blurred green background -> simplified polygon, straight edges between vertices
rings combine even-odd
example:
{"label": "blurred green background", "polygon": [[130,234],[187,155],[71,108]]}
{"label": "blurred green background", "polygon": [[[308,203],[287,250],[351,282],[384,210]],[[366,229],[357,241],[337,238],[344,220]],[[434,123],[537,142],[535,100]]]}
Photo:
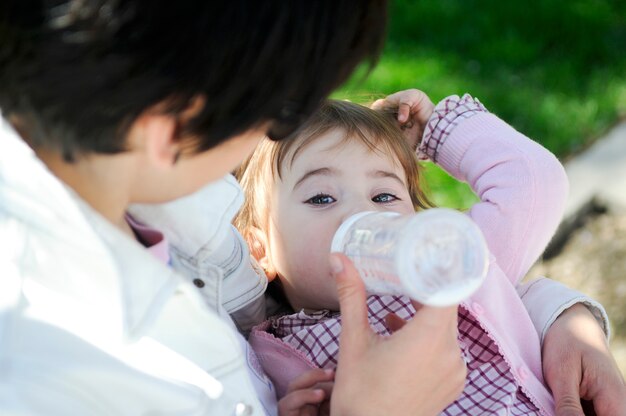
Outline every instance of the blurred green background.
{"label": "blurred green background", "polygon": [[[448,95],[468,92],[477,97],[492,111],[522,132],[547,147],[562,160],[582,150],[626,113],[626,1],[586,0],[497,1],[493,0],[392,0],[390,12],[390,28],[383,56],[375,69],[364,79],[363,70],[334,94],[334,98],[345,98],[360,102],[367,102],[402,89],[417,88],[424,90],[435,103]],[[467,209],[476,199],[466,185],[458,183],[434,166],[428,165],[426,175],[429,193],[438,205]]]}

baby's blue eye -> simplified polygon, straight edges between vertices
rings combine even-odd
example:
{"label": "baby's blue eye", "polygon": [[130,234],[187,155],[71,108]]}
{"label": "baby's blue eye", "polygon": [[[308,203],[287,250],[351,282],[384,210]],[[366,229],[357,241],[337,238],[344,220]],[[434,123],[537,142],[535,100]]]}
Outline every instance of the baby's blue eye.
{"label": "baby's blue eye", "polygon": [[378,203],[388,203],[393,202],[397,200],[399,200],[399,198],[392,194],[388,193],[382,193],[377,195],[372,198],[372,201]]}
{"label": "baby's blue eye", "polygon": [[331,196],[326,194],[319,194],[305,201],[305,203],[306,203],[314,205],[325,205],[330,204],[337,201]]}

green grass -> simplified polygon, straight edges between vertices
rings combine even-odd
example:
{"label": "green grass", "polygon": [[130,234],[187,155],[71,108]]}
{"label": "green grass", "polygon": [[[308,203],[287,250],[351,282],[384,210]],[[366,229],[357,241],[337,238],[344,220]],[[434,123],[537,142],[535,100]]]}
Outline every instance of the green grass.
{"label": "green grass", "polygon": [[[492,111],[522,132],[541,143],[562,159],[583,149],[626,113],[626,2],[602,0],[544,0],[535,2],[517,1],[397,0],[392,2],[389,36],[381,61],[365,80],[359,73],[333,96],[363,102],[406,88],[419,88],[428,93],[435,102],[448,95],[468,92],[477,97]],[[437,169],[428,168],[427,176],[434,199],[438,204],[463,208],[472,204],[475,199],[466,186],[457,184]]]}

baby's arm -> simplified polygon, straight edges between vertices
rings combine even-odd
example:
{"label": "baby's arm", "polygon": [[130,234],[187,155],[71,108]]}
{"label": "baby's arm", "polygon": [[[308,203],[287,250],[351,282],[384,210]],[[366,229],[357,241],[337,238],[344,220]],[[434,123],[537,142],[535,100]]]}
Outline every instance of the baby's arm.
{"label": "baby's arm", "polygon": [[598,415],[623,414],[626,409],[626,387],[608,347],[608,322],[606,314],[599,304],[579,293],[548,279],[542,279],[523,286],[517,284],[545,248],[561,219],[568,188],[567,179],[563,167],[552,154],[486,111],[480,103],[466,95],[461,100],[457,97],[448,98],[437,106],[426,127],[420,149],[456,178],[468,182],[481,200],[471,208],[469,214],[483,231],[491,251],[502,270],[517,288],[542,341],[542,367],[546,381],[553,392],[557,414],[582,414],[578,398],[593,401],[592,407]]}
{"label": "baby's arm", "polygon": [[470,209],[469,214],[483,231],[489,247],[500,267],[514,284],[518,283],[545,248],[560,222],[568,189],[567,177],[562,166],[552,153],[517,131],[494,115],[487,112],[482,104],[468,95],[461,98],[454,96],[448,97],[437,105],[427,124],[419,150],[457,179],[468,183],[481,200]]}
{"label": "baby's arm", "polygon": [[[587,297],[552,280],[544,278],[524,285],[518,285],[517,289],[539,333],[543,346],[543,369],[546,379],[554,394],[557,410],[563,414],[569,410],[573,414],[579,414],[578,396],[594,401],[595,410],[598,415],[626,414],[626,387],[608,347],[609,330],[605,310]],[[375,107],[398,107],[398,122],[411,125],[405,132],[410,143],[420,143],[415,138],[415,133],[425,130],[424,126],[429,120],[433,121],[431,129],[440,128],[439,132],[448,136],[465,117],[477,116],[476,109],[466,108],[467,112],[457,106],[457,114],[449,117],[448,123],[438,124],[438,117],[433,120],[430,115],[434,106],[425,94],[417,90],[406,90],[391,95],[375,103]],[[474,186],[482,201],[473,208],[485,207],[483,214],[506,207],[506,200],[504,205],[488,206],[495,201],[499,202],[501,194],[479,182],[480,173],[475,180],[478,186]],[[421,157],[428,152],[436,161],[441,144],[437,140],[429,141],[423,140]],[[537,256],[533,253],[517,265],[510,265],[506,271],[518,269],[525,270],[529,258]],[[509,256],[506,252],[509,247],[492,247],[495,239],[491,238],[490,245],[497,256]],[[456,170],[457,178],[470,180],[471,174],[461,175],[461,164],[447,164]],[[453,155],[464,155],[463,151],[448,143]],[[485,159],[494,159],[486,148]],[[438,109],[448,110],[444,101]],[[520,276],[514,276],[512,280],[517,281]],[[554,228],[554,218],[549,219]],[[444,154],[443,166],[447,165]],[[475,127],[473,134],[481,129]],[[530,141],[522,136],[523,141]],[[547,238],[553,233],[551,229]],[[486,223],[491,224],[488,217]],[[498,169],[488,169],[492,172]]]}

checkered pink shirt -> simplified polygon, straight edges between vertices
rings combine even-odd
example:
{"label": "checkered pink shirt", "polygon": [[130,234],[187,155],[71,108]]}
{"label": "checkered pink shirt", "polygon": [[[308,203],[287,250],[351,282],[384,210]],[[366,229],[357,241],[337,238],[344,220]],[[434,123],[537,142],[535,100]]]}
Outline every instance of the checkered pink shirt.
{"label": "checkered pink shirt", "polygon": [[[443,415],[538,415],[543,414],[516,382],[511,370],[495,343],[468,310],[460,306],[458,317],[459,342],[468,370],[464,391],[458,399],[444,410]],[[341,316],[337,313],[322,311],[310,314],[301,312],[272,319],[269,332],[305,355],[315,364],[321,368],[336,368],[341,327]],[[386,314],[393,313],[404,319],[412,317],[415,311],[408,298],[395,296],[375,296],[369,296],[368,303],[370,324],[377,333],[384,336],[390,334],[384,320]]]}

